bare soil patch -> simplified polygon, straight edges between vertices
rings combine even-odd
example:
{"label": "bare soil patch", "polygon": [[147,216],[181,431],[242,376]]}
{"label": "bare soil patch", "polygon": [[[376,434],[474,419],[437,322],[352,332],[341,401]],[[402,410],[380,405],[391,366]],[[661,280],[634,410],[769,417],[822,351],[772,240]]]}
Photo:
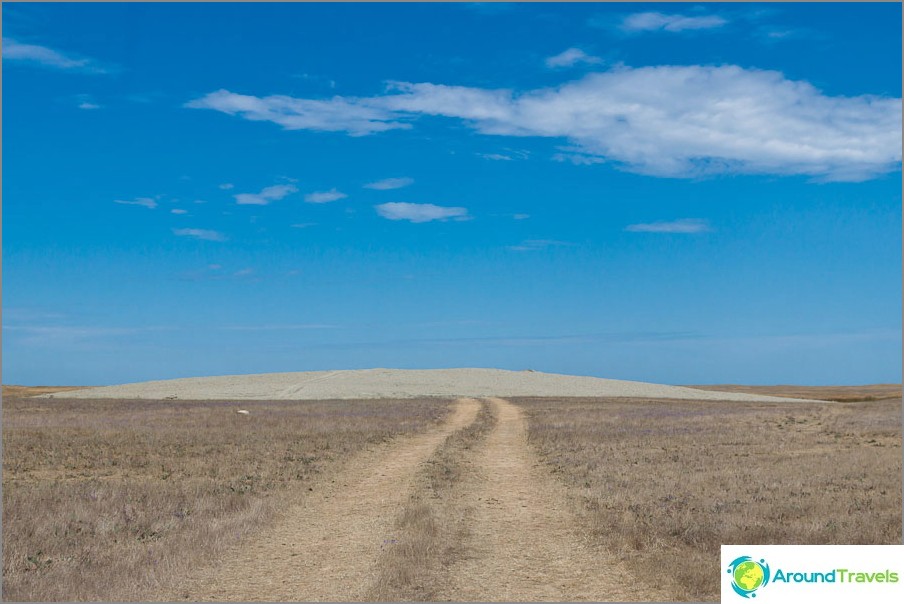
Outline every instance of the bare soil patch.
{"label": "bare soil patch", "polygon": [[2,395],[4,399],[9,398],[22,398],[34,396],[38,396],[48,394],[55,394],[68,391],[72,391],[87,388],[82,386],[30,386],[8,385],[2,385]]}
{"label": "bare soil patch", "polygon": [[572,499],[581,502],[584,527],[591,538],[641,574],[656,569],[670,600],[717,600],[719,592],[719,546],[724,543],[800,544],[900,544],[902,524],[901,399],[855,403],[760,403],[569,399],[526,399],[517,401],[529,419],[529,440],[547,467],[569,485]]}
{"label": "bare soil patch", "polygon": [[[40,399],[5,398],[3,409],[3,597],[13,601],[92,600],[142,601],[157,598],[188,570],[211,562],[226,549],[261,530],[318,481],[339,471],[346,460],[440,423],[448,412],[448,401],[418,401],[194,402]],[[236,413],[237,409],[249,410],[248,416]]]}

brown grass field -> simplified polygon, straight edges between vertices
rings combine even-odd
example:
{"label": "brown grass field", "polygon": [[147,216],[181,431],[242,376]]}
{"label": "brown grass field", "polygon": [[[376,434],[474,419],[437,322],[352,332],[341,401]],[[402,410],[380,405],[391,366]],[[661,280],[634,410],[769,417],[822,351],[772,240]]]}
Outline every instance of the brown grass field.
{"label": "brown grass field", "polygon": [[[901,398],[858,403],[740,403],[572,399],[515,399],[529,414],[529,439],[551,470],[569,485],[590,536],[643,574],[657,568],[657,576],[670,578],[669,592],[677,600],[717,600],[719,596],[719,553],[721,544],[899,544],[902,533]],[[810,395],[825,396],[825,389],[814,389]]]}
{"label": "brown grass field", "polygon": [[[319,475],[333,471],[349,456],[400,434],[416,432],[438,423],[449,410],[446,401],[430,401],[240,402],[202,402],[35,399],[3,398],[3,600],[149,600],[188,568],[214,558],[221,550],[276,518],[285,500]],[[236,414],[237,409],[248,409],[251,415]]]}
{"label": "brown grass field", "polygon": [[[350,459],[381,459],[368,453],[382,443],[440,425],[450,412],[448,400],[223,402],[42,399],[11,397],[4,387],[3,414],[3,596],[4,600],[157,600],[192,569],[216,563],[222,553],[284,520],[284,510],[310,489],[344,475]],[[769,403],[619,399],[512,398],[527,419],[527,451],[560,482],[583,539],[643,579],[652,570],[673,600],[715,600],[719,594],[719,546],[724,543],[877,544],[902,542],[901,386],[861,388],[735,387],[741,391],[861,402],[823,403]],[[472,474],[499,429],[496,413],[484,400],[475,422],[450,434],[416,471],[411,492],[399,499],[390,540],[381,546],[369,599],[418,601],[449,598],[449,586],[461,585],[461,577],[448,574],[474,554],[477,515],[485,519],[462,488],[489,488],[482,496],[504,497]],[[536,526],[537,538],[552,538]]]}

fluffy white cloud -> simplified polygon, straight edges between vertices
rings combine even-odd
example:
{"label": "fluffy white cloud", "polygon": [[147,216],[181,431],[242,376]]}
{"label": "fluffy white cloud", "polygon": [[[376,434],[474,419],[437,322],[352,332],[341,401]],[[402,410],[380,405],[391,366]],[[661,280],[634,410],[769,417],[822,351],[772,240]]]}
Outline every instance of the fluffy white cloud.
{"label": "fluffy white cloud", "polygon": [[[729,66],[661,66],[638,68],[623,67],[590,74],[557,87],[518,92],[423,83],[392,83],[384,96],[330,101],[338,106],[368,107],[381,114],[387,123],[427,115],[460,119],[483,135],[556,138],[568,140],[571,152],[556,158],[577,163],[613,162],[629,171],[664,177],[697,177],[715,174],[807,175],[822,180],[861,181],[898,168],[901,158],[901,99],[865,95],[853,97],[827,96],[807,82],[787,80],[780,72]],[[267,109],[272,98],[242,97],[263,106],[253,114],[238,113],[247,118],[283,123],[282,113]],[[348,134],[367,134],[359,125],[346,123]]]}
{"label": "fluffy white cloud", "polygon": [[262,98],[234,93],[221,89],[198,99],[188,102],[185,106],[189,108],[211,109],[232,115],[236,115],[252,121],[269,121],[280,125],[287,130],[343,131],[353,136],[360,136],[393,129],[410,128],[409,124],[400,122],[394,113],[369,104],[368,99],[347,98],[337,96],[327,100],[300,99],[281,95],[268,96]]}
{"label": "fluffy white cloud", "polygon": [[680,219],[674,221],[634,224],[627,226],[625,230],[631,232],[666,233],[693,234],[712,231],[707,221],[700,219]]}
{"label": "fluffy white cloud", "polygon": [[649,31],[659,31],[680,32],[684,31],[719,28],[726,24],[727,20],[717,15],[689,16],[678,14],[666,14],[658,12],[642,12],[632,14],[625,17],[621,24],[621,29],[632,32]]}
{"label": "fluffy white cloud", "polygon": [[545,61],[546,66],[550,68],[570,67],[580,63],[589,64],[599,64],[603,62],[601,58],[586,54],[582,49],[572,47],[557,55],[547,58]]}
{"label": "fluffy white cloud", "polygon": [[328,203],[348,197],[347,195],[334,188],[328,191],[316,192],[305,195],[305,201],[309,203],[315,203],[319,204],[324,203]]}
{"label": "fluffy white cloud", "polygon": [[145,207],[149,209],[155,209],[158,205],[154,199],[150,198],[143,197],[132,200],[114,200],[114,203],[126,205],[135,205]]}
{"label": "fluffy white cloud", "polygon": [[445,207],[432,204],[421,204],[397,202],[379,204],[375,208],[379,215],[390,220],[407,220],[413,223],[420,223],[432,221],[453,219],[458,220],[465,220],[469,218],[467,209],[463,207]]}
{"label": "fluffy white cloud", "polygon": [[257,194],[247,193],[234,195],[237,204],[242,205],[267,205],[275,201],[280,200],[290,194],[299,191],[294,185],[274,185],[264,188]]}
{"label": "fluffy white cloud", "polygon": [[3,38],[2,43],[2,54],[4,60],[10,60],[28,62],[63,70],[74,70],[89,73],[102,74],[112,72],[111,68],[102,66],[92,59],[80,57],[74,57],[48,47],[31,44],[25,44],[9,38]]}
{"label": "fluffy white cloud", "polygon": [[227,239],[225,235],[217,231],[212,230],[185,228],[180,229],[172,229],[173,233],[178,236],[184,236],[191,237],[202,240],[223,242]]}
{"label": "fluffy white cloud", "polygon": [[388,190],[397,189],[409,186],[414,183],[414,179],[407,177],[401,177],[399,178],[389,178],[364,185],[364,188],[379,190]]}

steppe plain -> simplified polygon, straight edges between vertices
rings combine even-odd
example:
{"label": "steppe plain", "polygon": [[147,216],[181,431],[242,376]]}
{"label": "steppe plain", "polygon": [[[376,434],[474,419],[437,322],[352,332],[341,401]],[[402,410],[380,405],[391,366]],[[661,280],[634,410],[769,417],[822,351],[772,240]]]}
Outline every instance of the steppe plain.
{"label": "steppe plain", "polygon": [[642,601],[718,599],[720,543],[899,543],[901,538],[901,385],[840,388],[712,386],[690,388],[539,373],[464,369],[425,371],[371,370],[194,378],[88,389],[3,387],[3,597],[7,600],[267,600]]}

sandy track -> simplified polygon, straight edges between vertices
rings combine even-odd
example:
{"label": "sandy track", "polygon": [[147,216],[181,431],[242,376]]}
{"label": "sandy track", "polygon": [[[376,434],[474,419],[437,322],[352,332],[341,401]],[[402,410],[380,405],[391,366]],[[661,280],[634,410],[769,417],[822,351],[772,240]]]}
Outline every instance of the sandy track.
{"label": "sandy track", "polygon": [[360,601],[376,577],[376,566],[384,541],[392,537],[394,519],[409,495],[418,466],[427,459],[449,434],[473,422],[481,405],[474,399],[460,399],[450,419],[441,426],[426,433],[402,439],[349,463],[334,479],[315,486],[293,510],[289,510],[285,520],[267,529],[252,542],[237,547],[216,567],[199,571],[172,594],[163,597],[171,599],[239,601]]}
{"label": "sandy track", "polygon": [[498,414],[498,423],[485,442],[476,449],[469,468],[468,477],[461,486],[460,505],[473,510],[473,518],[466,550],[469,554],[450,567],[439,600],[478,601],[644,601],[668,600],[667,594],[659,593],[638,581],[607,554],[584,544],[580,526],[570,509],[564,489],[540,464],[528,447],[526,421],[518,407],[502,399],[492,398]]}

